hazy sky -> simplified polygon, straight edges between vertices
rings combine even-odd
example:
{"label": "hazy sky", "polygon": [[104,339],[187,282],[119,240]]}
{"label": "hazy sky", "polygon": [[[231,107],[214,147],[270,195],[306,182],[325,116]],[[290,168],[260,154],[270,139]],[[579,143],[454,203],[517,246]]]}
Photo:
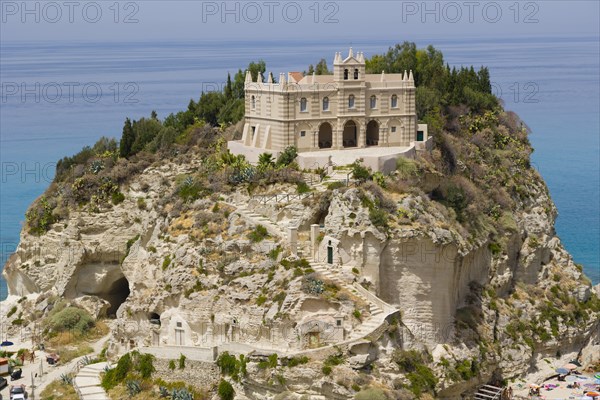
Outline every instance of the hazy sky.
{"label": "hazy sky", "polygon": [[0,0],[0,42],[64,40],[99,41],[127,41],[173,39],[206,40],[219,39],[244,40],[264,39],[279,40],[317,40],[321,38],[334,40],[387,39],[394,43],[406,39],[480,36],[536,36],[599,35],[600,1],[522,1],[322,1],[195,1],[116,1],[111,0],[87,1],[66,0],[50,1],[14,1]]}

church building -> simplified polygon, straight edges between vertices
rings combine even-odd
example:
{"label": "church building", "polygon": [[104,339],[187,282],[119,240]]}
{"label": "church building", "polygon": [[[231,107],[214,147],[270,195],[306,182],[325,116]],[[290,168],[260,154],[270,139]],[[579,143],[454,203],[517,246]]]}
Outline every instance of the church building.
{"label": "church building", "polygon": [[241,140],[229,142],[229,149],[235,154],[243,154],[252,162],[257,160],[259,154],[267,152],[275,155],[289,146],[295,146],[299,153],[370,148],[405,148],[416,147],[415,143],[427,141],[426,125],[418,126],[415,103],[415,85],[412,71],[395,74],[365,74],[365,58],[362,52],[354,53],[351,47],[347,57],[343,59],[341,53],[336,53],[333,64],[333,75],[304,75],[299,72],[281,73],[277,82],[273,81],[270,73],[266,83],[246,72],[245,87],[245,122]]}

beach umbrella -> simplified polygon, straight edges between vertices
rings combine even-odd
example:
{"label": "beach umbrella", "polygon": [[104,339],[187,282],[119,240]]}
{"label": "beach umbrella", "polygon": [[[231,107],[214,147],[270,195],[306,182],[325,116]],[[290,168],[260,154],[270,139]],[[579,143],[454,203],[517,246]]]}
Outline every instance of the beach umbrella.
{"label": "beach umbrella", "polygon": [[555,370],[558,374],[567,374],[571,371],[570,370],[563,367],[564,368],[559,368]]}
{"label": "beach umbrella", "polygon": [[569,370],[574,370],[578,368],[578,366],[572,363],[569,363],[565,365],[562,367]]}
{"label": "beach umbrella", "polygon": [[0,345],[2,347],[10,346],[14,345],[14,343],[9,341],[3,341]]}
{"label": "beach umbrella", "polygon": [[587,391],[586,396],[590,397],[595,398],[600,396],[600,393],[596,392],[595,392],[591,391],[593,392],[588,392]]}

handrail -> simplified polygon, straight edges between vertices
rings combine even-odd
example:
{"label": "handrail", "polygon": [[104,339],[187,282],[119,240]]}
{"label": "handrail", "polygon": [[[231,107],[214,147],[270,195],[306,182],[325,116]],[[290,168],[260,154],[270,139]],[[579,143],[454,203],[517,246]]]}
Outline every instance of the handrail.
{"label": "handrail", "polygon": [[284,201],[284,200],[288,202],[291,200],[302,200],[306,198],[315,196],[313,192],[306,193],[300,193],[302,194],[294,193],[290,193],[267,195],[253,195],[250,200],[256,200],[266,205],[269,201],[274,200],[276,203]]}
{"label": "handrail", "polygon": [[359,283],[356,282],[351,285],[364,296],[368,298],[371,302],[376,304],[378,306],[383,310],[385,314],[390,314],[398,310],[397,308],[387,303],[377,296],[365,288]]}

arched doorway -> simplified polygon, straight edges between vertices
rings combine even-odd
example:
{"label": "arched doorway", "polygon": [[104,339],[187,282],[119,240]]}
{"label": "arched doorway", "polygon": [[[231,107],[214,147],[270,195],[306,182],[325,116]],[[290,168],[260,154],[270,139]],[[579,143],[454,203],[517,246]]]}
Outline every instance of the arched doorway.
{"label": "arched doorway", "polygon": [[343,147],[357,147],[357,127],[355,121],[350,120],[345,123],[343,133]]}
{"label": "arched doorway", "polygon": [[379,144],[379,125],[377,121],[373,120],[372,120],[367,124],[366,133],[366,142],[367,146],[375,146]]}
{"label": "arched doorway", "polygon": [[332,125],[326,122],[320,125],[318,135],[318,148],[331,148],[333,139],[332,136]]}

